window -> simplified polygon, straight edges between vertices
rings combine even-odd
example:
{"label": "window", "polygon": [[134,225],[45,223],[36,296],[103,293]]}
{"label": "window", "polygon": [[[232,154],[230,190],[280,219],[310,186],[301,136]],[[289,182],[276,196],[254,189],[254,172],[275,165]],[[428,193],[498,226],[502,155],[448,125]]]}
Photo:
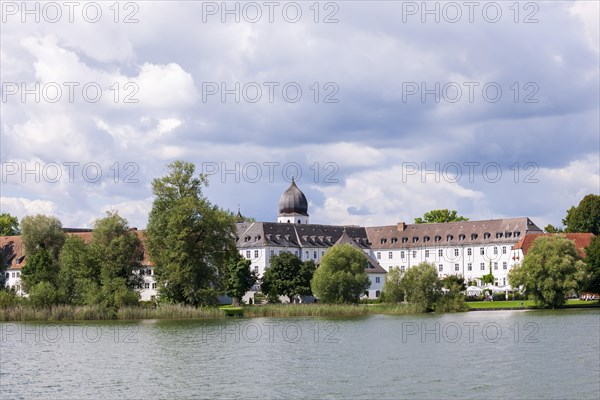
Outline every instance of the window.
{"label": "window", "polygon": [[454,269],[455,271],[459,271],[460,269],[459,268],[459,264],[457,263],[455,263],[455,268]]}
{"label": "window", "polygon": [[414,250],[412,252],[412,257],[415,258],[416,258],[417,254],[417,252],[418,251]]}
{"label": "window", "polygon": [[379,259],[381,259],[381,252],[377,252],[376,254],[376,258]]}
{"label": "window", "polygon": [[145,275],[145,270],[143,269],[140,270],[140,275]]}
{"label": "window", "polygon": [[16,274],[15,272],[12,272],[12,277],[15,278]]}
{"label": "window", "polygon": [[498,262],[494,262],[494,270],[498,270]]}
{"label": "window", "polygon": [[5,275],[7,279],[10,278],[10,273],[7,272]]}
{"label": "window", "polygon": [[388,254],[388,258],[391,259],[393,259],[393,252],[389,252]]}
{"label": "window", "polygon": [[402,272],[405,272],[405,267],[403,264],[400,268],[401,273]]}
{"label": "window", "polygon": [[150,287],[150,283],[145,283],[144,286],[145,289],[149,289]]}
{"label": "window", "polygon": [[454,256],[457,257],[459,256],[459,249],[454,249]]}
{"label": "window", "polygon": [[270,255],[273,256],[275,255],[275,250],[272,249],[270,252]]}
{"label": "window", "polygon": [[438,271],[441,272],[443,271],[443,264],[439,264],[438,267]]}
{"label": "window", "polygon": [[502,249],[502,254],[506,254],[507,253],[507,249],[506,246],[503,246]]}
{"label": "window", "polygon": [[503,269],[506,270],[507,270],[507,262],[503,262]]}
{"label": "window", "polygon": [[401,251],[400,256],[403,260],[405,257],[405,252],[403,251]]}
{"label": "window", "polygon": [[495,247],[493,249],[493,254],[496,255],[498,254],[498,249],[499,248]]}
{"label": "window", "polygon": [[438,252],[438,256],[441,257],[443,256],[443,249],[439,249]]}
{"label": "window", "polygon": [[375,277],[375,281],[376,283],[380,283],[380,277]]}
{"label": "window", "polygon": [[485,263],[481,262],[483,263],[480,263],[480,270],[483,271],[485,270]]}
{"label": "window", "polygon": [[467,254],[468,256],[472,256],[472,248],[468,248],[467,250]]}
{"label": "window", "polygon": [[20,271],[17,271],[16,275],[17,273],[17,277],[20,277],[21,273]]}
{"label": "window", "polygon": [[259,258],[259,250],[255,250],[254,253],[254,258]]}
{"label": "window", "polygon": [[305,251],[305,258],[308,259],[309,257],[309,251],[307,251],[309,250]]}
{"label": "window", "polygon": [[515,231],[514,234],[515,237],[519,237],[521,233],[519,231]]}
{"label": "window", "polygon": [[438,242],[441,241],[441,236],[435,236],[434,240],[436,241],[434,242]]}
{"label": "window", "polygon": [[414,239],[412,240],[414,244],[415,243],[418,242],[419,238],[416,236],[412,238]]}
{"label": "window", "polygon": [[317,259],[317,251],[315,250],[313,254],[313,258],[316,259]]}
{"label": "window", "polygon": [[157,284],[155,283],[156,282],[152,283],[152,289],[156,289],[157,288]]}
{"label": "window", "polygon": [[428,258],[430,254],[429,251],[430,250],[425,250],[425,258]]}
{"label": "window", "polygon": [[480,249],[480,255],[484,255],[485,254],[485,250],[482,246]]}
{"label": "window", "polygon": [[375,294],[377,299],[378,298],[379,298],[381,294],[381,293],[378,289]]}
{"label": "window", "polygon": [[471,235],[471,240],[476,240],[478,236],[478,235],[474,233],[472,234]]}
{"label": "window", "polygon": [[484,239],[489,239],[491,235],[491,234],[487,232],[485,233],[484,234]]}
{"label": "window", "polygon": [[150,276],[152,275],[152,270],[148,268],[146,271],[146,274]]}
{"label": "window", "polygon": [[472,271],[472,263],[468,263],[467,265],[467,269],[468,271]]}
{"label": "window", "polygon": [[258,266],[254,266],[254,273],[258,275],[259,270]]}
{"label": "window", "polygon": [[459,240],[461,241],[465,240],[466,236],[464,234],[460,234],[459,236]]}
{"label": "window", "polygon": [[251,254],[250,250],[247,250],[246,253],[246,258],[249,259],[251,258]]}
{"label": "window", "polygon": [[447,235],[447,241],[452,241],[453,239],[453,235]]}

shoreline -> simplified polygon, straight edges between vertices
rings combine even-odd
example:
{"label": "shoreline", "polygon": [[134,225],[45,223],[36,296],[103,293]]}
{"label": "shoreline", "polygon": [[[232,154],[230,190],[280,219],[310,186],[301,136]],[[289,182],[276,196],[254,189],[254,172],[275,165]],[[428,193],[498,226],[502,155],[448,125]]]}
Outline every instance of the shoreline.
{"label": "shoreline", "polygon": [[0,309],[0,323],[19,322],[52,322],[121,321],[166,320],[205,320],[246,319],[267,317],[280,318],[307,317],[329,317],[333,318],[354,317],[361,317],[373,315],[423,315],[434,314],[438,315],[461,312],[490,311],[506,311],[565,310],[600,309],[600,302],[592,302],[592,304],[568,304],[564,307],[556,309],[544,309],[531,304],[517,307],[502,307],[499,303],[498,307],[470,307],[467,301],[467,309],[447,312],[422,312],[412,304],[390,304],[386,303],[349,305],[303,304],[274,304],[243,306],[241,315],[227,316],[225,312],[218,307],[196,307],[177,305],[164,305],[156,308],[126,307],[113,311],[102,309],[98,307],[78,306],[55,306],[48,308],[33,308],[26,306],[18,305]]}

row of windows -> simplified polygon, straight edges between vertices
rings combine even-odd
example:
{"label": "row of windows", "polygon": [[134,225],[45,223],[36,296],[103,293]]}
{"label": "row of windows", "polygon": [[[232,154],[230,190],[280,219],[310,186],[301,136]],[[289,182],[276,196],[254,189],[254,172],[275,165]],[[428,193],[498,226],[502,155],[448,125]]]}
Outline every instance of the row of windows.
{"label": "row of windows", "polygon": [[[20,271],[15,271],[17,272],[12,272],[12,278],[19,277],[20,277]],[[11,273],[7,272],[5,274],[6,279],[10,278],[11,277]]]}
{"label": "row of windows", "polygon": [[[509,238],[514,236],[516,238],[520,237],[521,232],[520,234],[519,230],[514,232],[497,232],[495,236],[497,240],[505,237]],[[466,240],[466,235],[461,234],[457,237],[460,242]],[[421,239],[417,236],[412,236],[412,243],[417,243]],[[470,235],[471,240],[478,240],[478,234],[474,233]],[[491,238],[491,233],[485,232],[483,236],[484,239],[488,239]],[[446,236],[446,241],[450,241],[454,240],[454,236],[450,234]],[[434,237],[434,242],[441,242],[442,237],[438,235]],[[424,236],[422,239],[423,242],[428,242],[431,240],[430,236]],[[402,237],[401,243],[409,243],[409,238],[407,237]],[[386,244],[388,239],[386,238],[380,238],[380,244]],[[391,239],[391,243],[397,243],[398,239],[399,238],[393,237]]]}
{"label": "row of windows", "polygon": [[[426,248],[425,253],[425,258],[430,258],[430,250]],[[460,252],[458,248],[454,248],[454,256],[458,257]],[[498,255],[499,247],[493,247],[493,254]],[[467,255],[472,256],[473,250],[472,248],[467,248]],[[444,249],[438,249],[438,256],[441,257],[443,256]],[[502,254],[507,254],[507,247],[502,245]],[[417,250],[412,250],[412,258],[417,258]],[[388,254],[388,259],[393,259],[394,252],[390,251]],[[480,251],[480,255],[485,255],[485,248],[481,246]],[[404,251],[400,251],[400,258],[404,259],[406,255]],[[376,255],[377,259],[381,259],[381,252],[377,252]]]}
{"label": "row of windows", "polygon": [[[147,283],[149,282],[143,284],[143,289],[150,289],[150,286],[152,289],[156,289],[157,287],[157,283],[154,282],[150,284],[151,283]],[[135,286],[134,289],[140,289],[140,287],[139,286]]]}
{"label": "row of windows", "polygon": [[146,269],[141,269],[140,271],[140,275],[146,275],[150,276],[154,274],[153,273],[152,269],[148,268]]}
{"label": "row of windows", "polygon": [[[312,256],[313,260],[318,258],[318,251],[313,249]],[[260,257],[260,255],[259,250],[254,250],[254,258],[256,259]],[[247,259],[251,259],[251,254],[252,256],[251,250],[246,250],[246,257]],[[305,253],[305,259],[309,259],[311,255],[310,251],[306,250]],[[275,256],[276,254],[274,249],[271,249],[270,254],[271,256]],[[295,250],[294,253],[297,257],[299,254],[298,250]],[[321,251],[321,256],[323,256],[325,252],[326,251]],[[286,251],[279,251],[278,254],[280,254]]]}
{"label": "row of windows", "polygon": [[[483,263],[480,263],[480,270],[485,272],[486,268],[486,263],[481,262]],[[503,271],[508,269],[508,265],[507,261],[502,263],[502,267]],[[471,263],[467,263],[467,271],[472,271],[473,269],[473,264]],[[454,271],[460,271],[460,264],[456,263],[454,265]],[[444,268],[444,264],[439,264],[438,266],[438,270],[439,272],[443,272]],[[493,265],[494,270],[498,270],[499,266],[498,262],[494,262]],[[406,267],[403,265],[400,266],[400,271],[403,272],[406,270]],[[395,267],[389,267],[390,270]]]}

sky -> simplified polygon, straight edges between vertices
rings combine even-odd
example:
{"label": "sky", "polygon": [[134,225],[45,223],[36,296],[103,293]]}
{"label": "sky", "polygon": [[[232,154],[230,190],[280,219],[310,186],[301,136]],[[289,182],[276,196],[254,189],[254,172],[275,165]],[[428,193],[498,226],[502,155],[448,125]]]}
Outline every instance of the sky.
{"label": "sky", "polygon": [[539,226],[560,225],[568,209],[589,193],[600,194],[600,14],[598,1],[521,1],[429,2],[394,1],[200,2],[193,1],[53,2],[0,2],[0,162],[1,170],[0,211],[22,217],[39,213],[57,216],[65,227],[90,227],[108,211],[117,211],[133,226],[144,229],[153,200],[152,179],[166,175],[168,164],[178,159],[191,162],[210,179],[204,194],[218,206],[263,221],[276,221],[279,197],[294,178],[309,200],[310,223],[374,226],[409,222],[433,209],[454,209],[471,220],[528,216]]}

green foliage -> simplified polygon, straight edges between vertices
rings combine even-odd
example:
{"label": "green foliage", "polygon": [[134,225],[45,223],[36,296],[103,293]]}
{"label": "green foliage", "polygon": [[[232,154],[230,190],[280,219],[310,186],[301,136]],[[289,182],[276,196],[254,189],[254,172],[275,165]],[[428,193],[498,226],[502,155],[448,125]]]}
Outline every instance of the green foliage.
{"label": "green foliage", "polygon": [[584,289],[589,292],[600,293],[600,236],[595,236],[591,241],[589,246],[585,250],[585,258],[586,270],[589,275],[589,280],[587,284]]}
{"label": "green foliage", "polygon": [[459,221],[468,221],[469,219],[462,216],[457,215],[457,211],[453,210],[451,211],[447,209],[442,209],[438,210],[432,210],[424,214],[423,218],[419,217],[415,218],[415,224],[432,223],[458,222]]}
{"label": "green foliage", "polygon": [[225,290],[228,295],[233,298],[233,304],[237,306],[244,295],[257,281],[257,277],[254,272],[250,270],[251,261],[245,259],[238,254],[240,253],[235,253],[235,255],[227,266],[225,281]]}
{"label": "green foliage", "polygon": [[0,216],[0,236],[11,236],[19,234],[19,227],[18,218],[7,213],[2,213]]}
{"label": "green foliage", "polygon": [[459,293],[466,290],[466,286],[464,277],[457,275],[450,275],[442,279],[442,286],[450,292],[455,293]]}
{"label": "green foliage", "polygon": [[402,273],[398,267],[393,267],[386,275],[383,290],[382,296],[381,298],[383,302],[395,303],[399,303],[404,301],[404,291],[401,287],[400,284],[402,277]]}
{"label": "green foliage", "polygon": [[358,303],[360,297],[370,286],[370,282],[365,269],[368,263],[366,255],[360,250],[349,244],[344,244],[340,245],[335,245],[328,250],[323,257],[320,266],[314,274],[311,285],[313,293],[318,297],[319,301],[326,303]]}
{"label": "green foliage", "polygon": [[549,237],[539,237],[532,244],[521,266],[514,267],[509,273],[509,283],[514,287],[524,286],[527,294],[543,307],[557,308],[563,306],[566,302],[566,296],[578,290],[587,279],[585,272],[585,265],[578,254],[574,243],[563,235],[557,235]]}
{"label": "green foliage", "polygon": [[58,276],[58,285],[61,296],[67,304],[83,305],[84,304],[96,304],[97,300],[95,297],[99,291],[100,278],[99,273],[99,268],[96,261],[92,256],[89,246],[79,237],[72,235],[67,237],[59,256],[60,268]]}
{"label": "green foliage", "polygon": [[408,302],[417,305],[423,311],[430,311],[434,309],[434,306],[441,294],[441,282],[438,278],[437,271],[435,265],[426,262],[422,262],[416,266],[409,268],[405,273],[401,281],[400,285],[405,293],[405,297]]}
{"label": "green foliage", "polygon": [[495,278],[492,272],[492,263],[490,260],[489,265],[489,273],[481,277],[481,280],[483,284],[494,284],[495,280]]}
{"label": "green foliage", "polygon": [[265,272],[261,281],[261,291],[266,292],[271,300],[274,295],[278,295],[287,296],[291,303],[298,296],[312,294],[310,284],[312,278],[316,267],[312,260],[303,263],[298,257],[290,253],[285,252],[271,257],[270,266]]}
{"label": "green foliage", "polygon": [[19,304],[22,300],[21,296],[17,296],[14,290],[1,290],[0,288],[0,309],[6,308],[12,306]]}
{"label": "green foliage", "polygon": [[58,264],[51,256],[49,252],[46,248],[42,247],[36,251],[29,255],[26,264],[22,269],[21,274],[21,278],[25,290],[29,292],[33,287],[42,282],[46,282],[55,287],[56,285],[59,268]]}
{"label": "green foliage", "polygon": [[561,228],[556,227],[550,224],[549,224],[544,228],[544,232],[549,233],[560,233],[565,231]]}
{"label": "green foliage", "polygon": [[202,194],[202,187],[207,185],[207,180],[202,174],[194,177],[195,169],[194,164],[181,161],[176,161],[168,166],[169,171],[168,175],[153,180],[152,186],[155,197],[149,218],[146,247],[155,265],[155,275],[161,296],[168,302],[189,304],[193,305],[204,304],[214,298],[210,293],[220,287],[226,264],[237,251],[235,241],[236,229],[234,215],[211,204]]}
{"label": "green foliage", "polygon": [[53,305],[59,303],[59,296],[55,286],[53,286],[50,282],[42,281],[30,287],[28,291],[29,295],[29,303],[35,307],[45,307]]}
{"label": "green foliage", "polygon": [[22,219],[21,224],[22,237],[25,248],[25,252],[28,256],[33,254],[40,248],[45,248],[54,260],[58,259],[59,253],[65,240],[65,235],[62,229],[62,224],[57,218],[40,214],[33,216],[27,216]]}
{"label": "green foliage", "polygon": [[574,206],[569,209],[565,218],[562,222],[566,227],[565,232],[590,232],[596,235],[600,235],[600,195],[588,194],[580,202],[577,207]]}

